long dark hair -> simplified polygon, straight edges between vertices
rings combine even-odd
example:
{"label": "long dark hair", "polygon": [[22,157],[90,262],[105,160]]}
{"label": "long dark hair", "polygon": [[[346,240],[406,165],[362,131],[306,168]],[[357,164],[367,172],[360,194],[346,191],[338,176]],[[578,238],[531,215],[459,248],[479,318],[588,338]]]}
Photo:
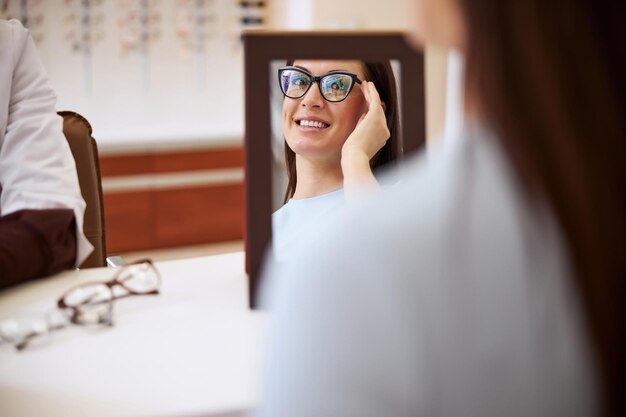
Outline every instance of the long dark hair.
{"label": "long dark hair", "polygon": [[[385,116],[390,134],[390,138],[383,147],[374,156],[370,161],[370,166],[374,171],[378,168],[396,159],[398,152],[399,116],[396,84],[395,77],[390,62],[363,62],[365,79],[374,83],[379,94],[381,101],[385,103]],[[294,195],[297,182],[297,176],[295,158],[295,154],[285,140],[284,147],[285,157],[288,179],[288,183],[284,198],[285,203]],[[286,65],[292,65],[294,61],[290,59]]]}
{"label": "long dark hair", "polygon": [[606,415],[626,415],[625,374],[626,349],[624,331],[626,319],[626,100],[625,77],[626,31],[624,2],[592,0],[460,0],[468,31],[466,85],[468,95],[478,96],[480,108],[496,131],[509,158],[515,166],[519,179],[531,197],[548,201],[556,215],[564,235],[581,297],[603,389]]}

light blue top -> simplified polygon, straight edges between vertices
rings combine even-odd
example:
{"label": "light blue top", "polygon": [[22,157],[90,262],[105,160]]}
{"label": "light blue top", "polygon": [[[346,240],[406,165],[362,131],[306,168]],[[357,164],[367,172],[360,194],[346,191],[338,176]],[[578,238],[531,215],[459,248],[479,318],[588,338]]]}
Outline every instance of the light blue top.
{"label": "light blue top", "polygon": [[335,191],[318,196],[304,199],[291,199],[272,215],[272,243],[275,257],[278,261],[288,259],[300,242],[302,242],[309,229],[314,228],[325,218],[332,213],[340,208],[344,203],[344,195],[343,188]]}

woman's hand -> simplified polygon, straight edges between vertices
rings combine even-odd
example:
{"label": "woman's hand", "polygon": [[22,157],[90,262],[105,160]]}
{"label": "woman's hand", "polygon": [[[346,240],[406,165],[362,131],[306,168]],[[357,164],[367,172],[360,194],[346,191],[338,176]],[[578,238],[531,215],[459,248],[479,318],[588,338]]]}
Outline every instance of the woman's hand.
{"label": "woman's hand", "polygon": [[361,116],[354,130],[347,139],[342,148],[341,164],[344,177],[344,190],[347,200],[351,199],[363,189],[378,188],[378,184],[371,170],[369,163],[370,159],[384,146],[390,135],[384,112],[384,108],[374,84],[363,80],[361,86],[367,105],[367,111]]}
{"label": "woman's hand", "polygon": [[353,156],[353,154],[362,155],[367,155],[368,161],[383,147],[390,136],[384,112],[384,105],[381,103],[379,95],[374,84],[368,81],[363,81],[361,86],[367,105],[367,111],[360,118],[354,130],[347,139],[342,148],[342,159],[346,157]]}

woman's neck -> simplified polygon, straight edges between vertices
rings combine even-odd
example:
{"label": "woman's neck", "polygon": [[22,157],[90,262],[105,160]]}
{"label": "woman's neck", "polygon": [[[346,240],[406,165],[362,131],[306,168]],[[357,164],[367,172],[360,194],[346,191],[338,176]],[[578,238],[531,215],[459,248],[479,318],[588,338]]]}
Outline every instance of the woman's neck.
{"label": "woman's neck", "polygon": [[343,176],[340,163],[339,161],[333,162],[318,160],[309,160],[296,155],[296,162],[297,182],[294,194],[292,199],[302,199],[309,198],[325,194],[340,189],[343,185]]}

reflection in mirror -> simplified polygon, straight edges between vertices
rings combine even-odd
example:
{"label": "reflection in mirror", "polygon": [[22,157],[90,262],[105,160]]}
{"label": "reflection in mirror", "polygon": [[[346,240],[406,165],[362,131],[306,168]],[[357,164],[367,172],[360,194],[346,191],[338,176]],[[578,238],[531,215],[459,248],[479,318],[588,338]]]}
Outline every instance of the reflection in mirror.
{"label": "reflection in mirror", "polygon": [[[350,60],[377,62],[396,60],[403,74],[411,74],[402,80],[400,101],[403,114],[412,116],[403,121],[395,146],[396,156],[422,149],[425,141],[424,65],[423,54],[408,44],[401,32],[351,31],[340,32],[262,31],[252,31],[243,33],[245,70],[245,127],[246,205],[246,270],[249,275],[249,300],[252,308],[258,307],[258,292],[260,285],[260,272],[272,239],[272,213],[283,206],[286,191],[289,187],[284,175],[272,169],[272,158],[286,172],[283,138],[291,135],[283,135],[283,97],[278,80],[278,68],[287,66],[288,57],[304,57],[310,63],[294,62],[288,63],[305,66],[296,72],[287,72],[285,80],[300,79],[306,82],[286,91],[288,95],[301,104],[314,99],[306,108],[318,106],[338,106],[344,103],[335,101],[342,98],[346,101],[361,96],[369,82],[353,84],[345,77],[323,77],[330,69],[316,68],[311,61]],[[350,119],[355,126],[355,118],[341,118],[339,124],[334,116],[326,114],[317,118],[309,117],[302,127],[302,120],[294,120],[290,127],[296,131],[307,129],[310,134],[324,133]],[[335,149],[334,170],[340,169],[340,181],[323,181],[312,199],[335,192],[345,192],[340,201],[349,200],[348,175],[344,175],[344,166]],[[356,164],[346,164],[352,168],[365,166],[370,175],[376,171],[370,169],[369,159],[375,155],[386,140],[384,136],[382,142],[365,152],[365,157],[352,160]],[[300,195],[300,185],[304,185],[312,169],[301,168],[296,160],[298,175],[291,202],[307,195]],[[296,152],[313,156],[316,141],[295,141],[292,146],[300,146]],[[352,74],[361,81],[365,81],[364,68],[346,68],[342,64],[339,69]],[[377,115],[378,125],[386,126],[386,120],[379,104]],[[350,149],[352,156],[359,155],[357,146]],[[355,130],[355,134],[368,119],[364,118]],[[302,106],[294,106],[299,112]],[[297,119],[301,117],[297,113],[293,113]],[[308,74],[301,75],[304,69]]]}
{"label": "reflection in mirror", "polygon": [[[399,69],[398,63],[389,61],[367,62],[352,60],[301,60],[273,61],[270,66],[270,91],[272,138],[272,172],[273,184],[272,247],[277,260],[286,259],[308,229],[332,213],[363,188],[379,188],[380,171],[392,165],[400,155],[400,116],[397,84]],[[376,91],[368,92],[372,87],[361,81],[370,81]]]}

